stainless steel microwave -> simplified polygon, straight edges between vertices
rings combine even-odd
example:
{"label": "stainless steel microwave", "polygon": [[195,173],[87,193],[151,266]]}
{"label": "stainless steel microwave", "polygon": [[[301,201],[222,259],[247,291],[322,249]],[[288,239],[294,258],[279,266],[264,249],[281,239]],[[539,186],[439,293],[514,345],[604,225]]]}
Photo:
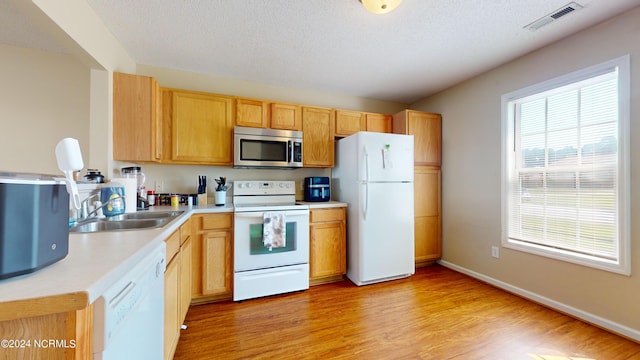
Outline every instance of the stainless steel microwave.
{"label": "stainless steel microwave", "polygon": [[234,167],[239,168],[249,168],[253,167],[264,168],[299,168],[303,166],[302,140],[303,140],[302,132],[298,131],[243,127],[236,126],[234,129]]}

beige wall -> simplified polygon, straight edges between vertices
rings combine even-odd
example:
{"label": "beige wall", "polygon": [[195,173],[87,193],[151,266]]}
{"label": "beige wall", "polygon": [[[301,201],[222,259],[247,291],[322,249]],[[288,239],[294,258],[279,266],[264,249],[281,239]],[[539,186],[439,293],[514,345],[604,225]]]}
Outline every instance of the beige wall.
{"label": "beige wall", "polygon": [[[138,65],[137,73],[141,75],[152,76],[164,87],[178,88],[254,98],[294,103],[306,105],[386,113],[392,114],[406,108],[406,104],[362,98],[358,97],[301,89],[297,89],[247,81],[243,81],[209,75],[144,65]],[[198,175],[205,175],[210,179],[225,176],[229,181],[238,180],[262,180],[266,179],[281,180],[295,180],[297,184],[297,196],[300,200],[303,195],[300,187],[305,176],[330,176],[330,169],[260,170],[235,169],[228,167],[204,166],[152,165],[144,164],[143,170],[147,176],[147,189],[154,189],[161,181],[163,185],[161,191],[186,193],[194,192],[196,188]],[[130,164],[115,162],[117,168]],[[231,190],[228,195],[233,195]]]}
{"label": "beige wall", "polygon": [[145,65],[138,65],[137,73],[141,75],[154,76],[161,86],[186,89],[269,100],[324,107],[393,114],[408,107],[407,104],[394,102],[370,99],[341,94],[330,93],[305,89],[283,87],[250,81],[245,81],[172,69],[162,68]]}
{"label": "beige wall", "polygon": [[90,71],[71,55],[0,45],[0,119],[2,138],[0,142],[0,171],[11,171],[60,174],[54,153],[57,142],[66,137],[77,138],[80,142],[85,164],[89,166],[89,99]]}
{"label": "beige wall", "polygon": [[640,173],[640,127],[638,123],[640,114],[640,7],[631,11],[490,71],[415,104],[411,108],[441,113],[443,117],[443,260],[475,275],[592,321],[640,340],[640,313],[638,303],[640,296],[640,224],[634,211],[640,204],[640,190],[632,188],[637,182],[632,182],[631,206],[632,210],[632,276],[629,277],[502,248],[499,259],[491,258],[490,246],[499,246],[501,241],[501,108],[501,95],[579,69],[631,53],[632,78],[631,85],[631,179],[639,179]]}
{"label": "beige wall", "polygon": [[[638,93],[640,48],[640,8],[493,70],[416,104],[412,108],[443,113],[443,244],[445,261],[475,274],[613,329],[640,339],[640,312],[637,305],[640,294],[639,266],[640,228],[636,221],[632,226],[632,277],[626,277],[518,252],[503,248],[499,259],[490,258],[490,246],[500,244],[500,95],[584,67],[628,53],[632,54],[632,153],[637,154],[640,128],[633,125],[640,113]],[[87,54],[78,55],[82,64],[70,56],[33,50],[0,46],[0,92],[0,103],[3,140],[0,144],[0,170],[43,172],[58,172],[53,149],[60,138],[71,136],[80,139],[86,166],[92,166],[86,159],[99,158],[98,167],[110,159],[111,141],[104,131],[110,132],[110,71],[132,71],[130,59],[105,34],[104,28],[83,20],[88,10],[82,0],[68,1],[62,9],[44,0],[35,1]],[[233,80],[140,65],[137,73],[156,76],[162,86],[175,87],[322,106],[393,113],[405,105]],[[309,174],[326,174],[327,170],[308,170],[251,172],[229,168],[149,165],[144,167],[152,180],[166,181],[167,190],[188,192],[200,173],[209,177],[228,176],[232,180],[242,178],[300,178]],[[640,159],[631,157],[632,179],[640,176]],[[632,209],[640,205],[640,191],[632,194]],[[107,73],[96,73],[88,68],[99,69]],[[108,164],[116,169],[124,164]]]}

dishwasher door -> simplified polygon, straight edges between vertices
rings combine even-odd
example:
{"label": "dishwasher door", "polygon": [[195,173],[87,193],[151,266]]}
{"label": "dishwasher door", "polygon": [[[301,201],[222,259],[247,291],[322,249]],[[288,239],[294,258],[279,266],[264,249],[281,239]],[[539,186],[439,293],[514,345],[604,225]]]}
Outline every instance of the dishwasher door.
{"label": "dishwasher door", "polygon": [[106,360],[115,359],[163,359],[164,311],[164,293],[165,243],[157,248],[131,271],[110,288],[94,304],[94,359],[102,359]]}

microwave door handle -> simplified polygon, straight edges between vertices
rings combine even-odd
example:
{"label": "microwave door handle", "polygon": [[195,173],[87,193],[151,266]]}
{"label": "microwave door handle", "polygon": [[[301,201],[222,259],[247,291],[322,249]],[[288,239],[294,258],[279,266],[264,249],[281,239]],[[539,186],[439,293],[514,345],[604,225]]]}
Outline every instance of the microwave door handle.
{"label": "microwave door handle", "polygon": [[288,140],[288,148],[287,159],[287,163],[289,163],[290,164],[293,160],[293,145],[292,140]]}

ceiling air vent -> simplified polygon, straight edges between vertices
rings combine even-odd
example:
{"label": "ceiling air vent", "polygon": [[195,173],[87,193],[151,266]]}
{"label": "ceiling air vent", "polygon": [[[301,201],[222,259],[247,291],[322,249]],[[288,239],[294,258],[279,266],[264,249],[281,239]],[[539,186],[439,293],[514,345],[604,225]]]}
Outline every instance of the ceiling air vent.
{"label": "ceiling air vent", "polygon": [[539,19],[523,27],[531,31],[535,31],[544,26],[566,15],[575,11],[583,8],[583,6],[575,2],[572,2],[558,9],[551,13],[546,15]]}

